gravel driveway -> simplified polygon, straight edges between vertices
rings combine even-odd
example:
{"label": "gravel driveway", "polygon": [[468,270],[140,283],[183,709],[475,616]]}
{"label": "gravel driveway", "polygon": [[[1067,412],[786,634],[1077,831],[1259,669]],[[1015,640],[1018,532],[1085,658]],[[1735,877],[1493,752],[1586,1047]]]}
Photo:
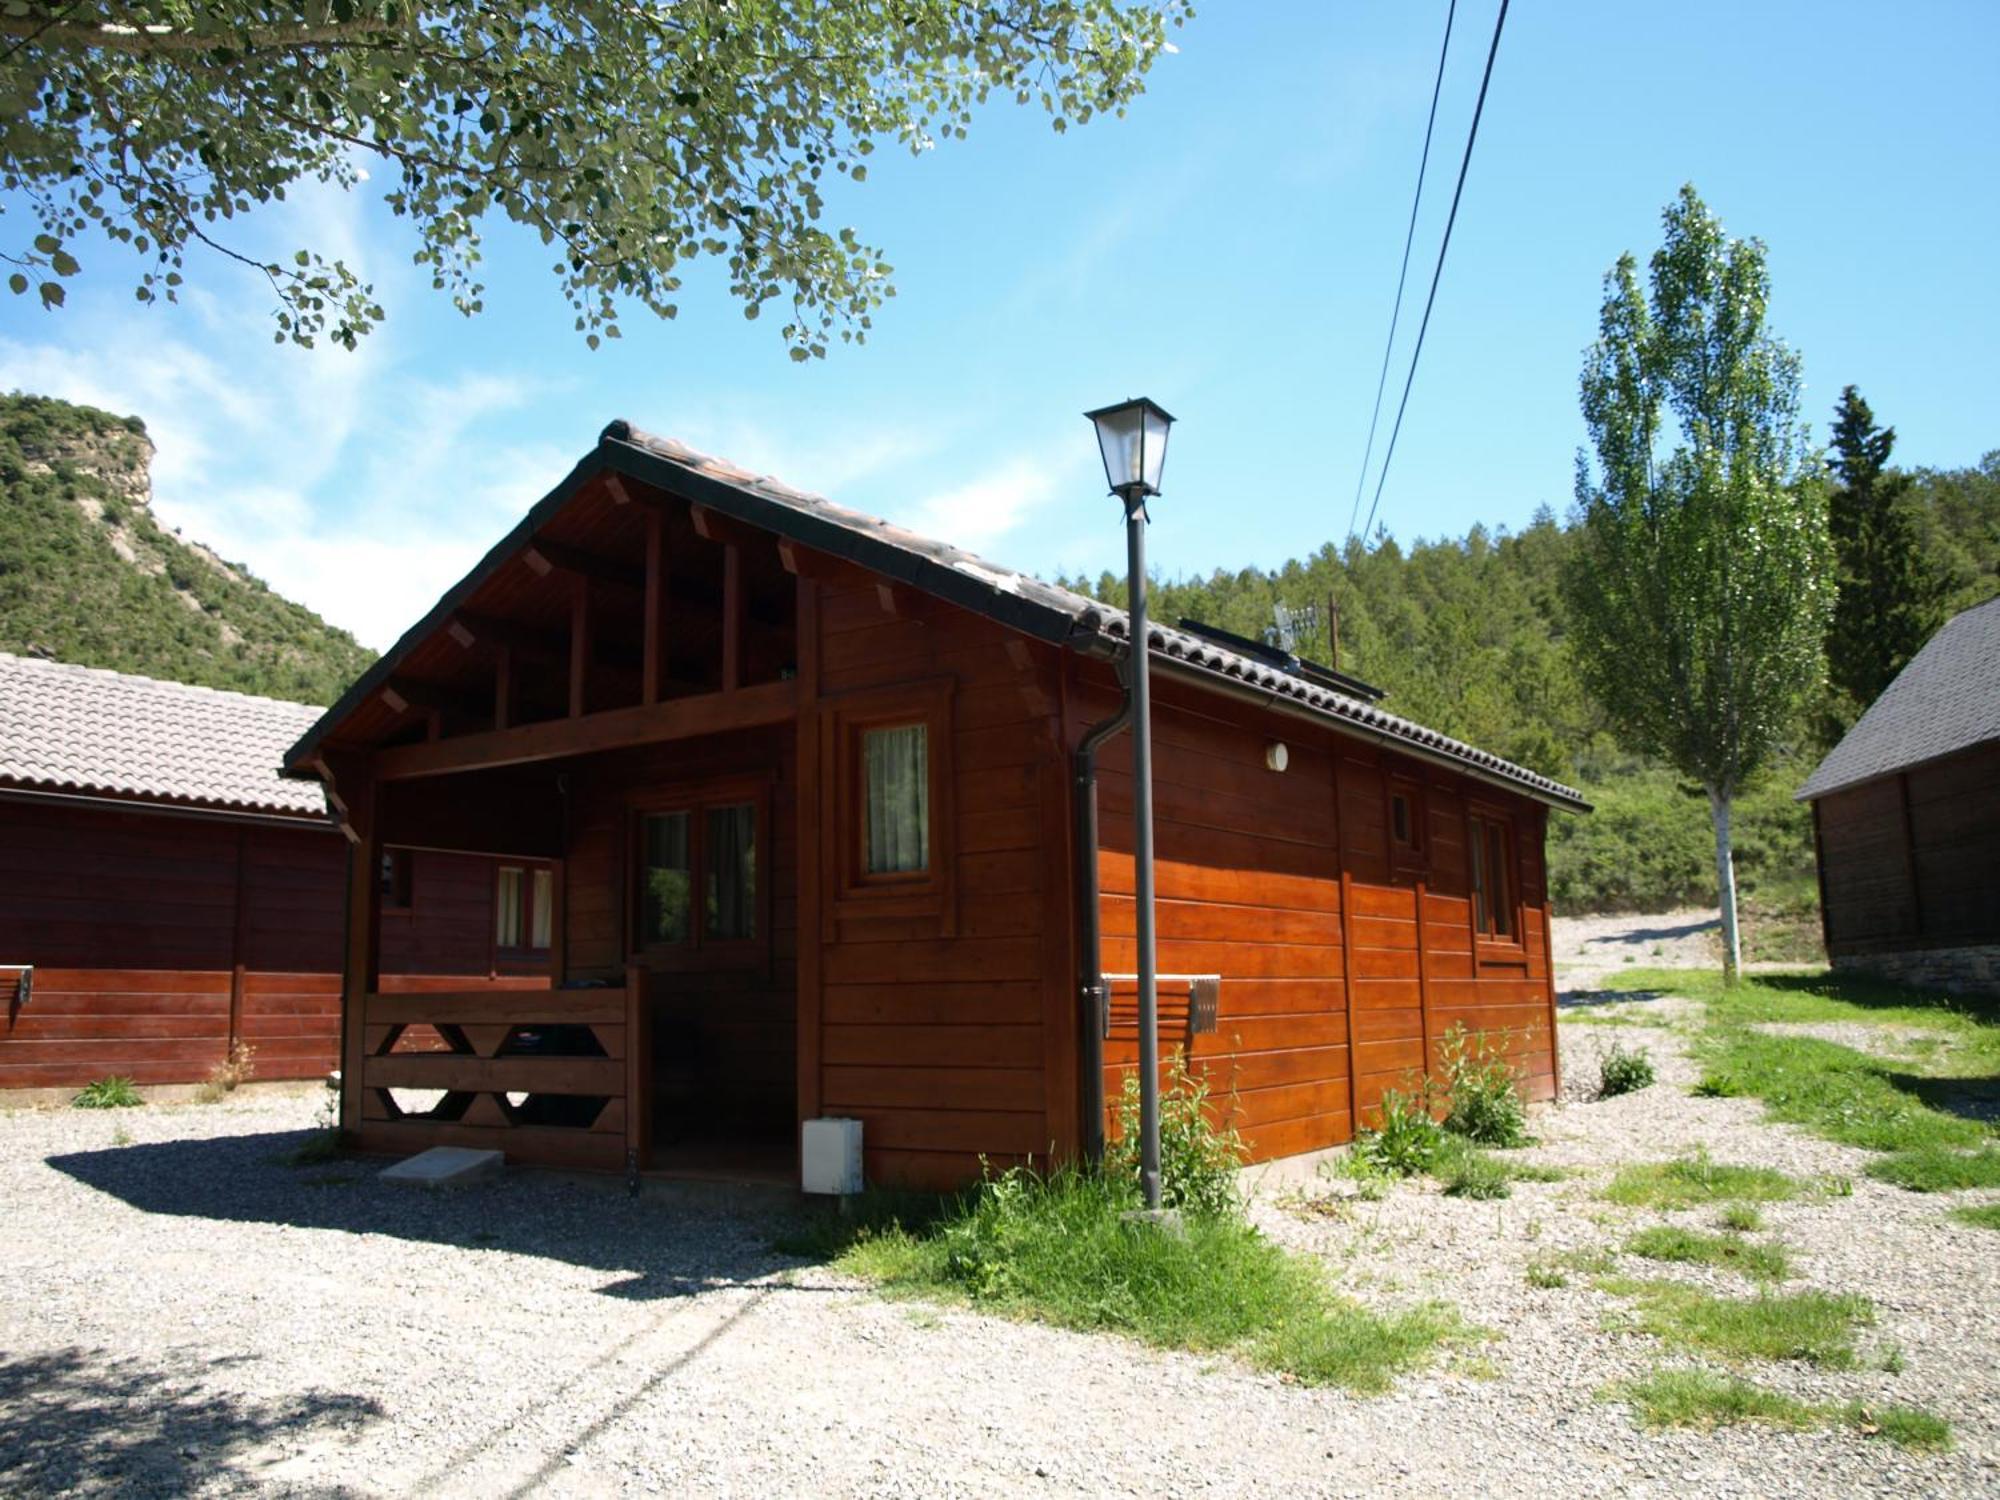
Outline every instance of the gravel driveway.
{"label": "gravel driveway", "polygon": [[[1615,1102],[1567,1105],[1539,1117],[1536,1158],[1580,1173],[1496,1203],[1455,1200],[1412,1186],[1372,1203],[1265,1182],[1253,1212],[1285,1243],[1325,1255],[1344,1288],[1372,1303],[1441,1297],[1493,1335],[1374,1399],[1302,1389],[1220,1358],[1159,1354],[1122,1342],[886,1300],[769,1250],[779,1208],[625,1196],[612,1185],[520,1173],[453,1195],[382,1187],[364,1166],[287,1166],[316,1102],[300,1094],[109,1112],[37,1110],[0,1114],[0,1493],[399,1495],[1272,1493],[1992,1493],[2000,1488],[2000,1317],[1993,1266],[2000,1237],[1949,1221],[1943,1203],[1862,1178],[1863,1154],[1760,1123],[1754,1103],[1690,1098],[1675,1036],[1659,1030],[1571,1027],[1563,1042],[1573,1072],[1602,1041],[1646,1042],[1662,1065],[1660,1086]],[[1609,1247],[1658,1214],[1613,1208],[1592,1196],[1617,1161],[1660,1158],[1701,1144],[1720,1158],[1853,1178],[1854,1195],[1771,1205],[1765,1217],[1793,1249],[1804,1285],[1867,1292],[1881,1314],[1863,1347],[1902,1351],[1902,1374],[1761,1368],[1752,1377],[1804,1396],[1922,1403],[1953,1421],[1954,1451],[1920,1456],[1846,1432],[1645,1433],[1598,1389],[1664,1361],[1652,1339],[1606,1328],[1620,1304],[1578,1274],[1562,1289],[1531,1289],[1525,1268],[1560,1253]]]}

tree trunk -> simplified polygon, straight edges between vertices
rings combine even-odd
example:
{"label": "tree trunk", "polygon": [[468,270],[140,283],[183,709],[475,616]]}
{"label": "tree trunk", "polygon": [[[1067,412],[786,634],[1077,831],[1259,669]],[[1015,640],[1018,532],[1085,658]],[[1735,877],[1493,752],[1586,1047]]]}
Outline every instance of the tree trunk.
{"label": "tree trunk", "polygon": [[1714,831],[1725,985],[1734,986],[1740,976],[1741,956],[1731,829],[1731,799],[1727,793],[1710,786],[1708,790]]}

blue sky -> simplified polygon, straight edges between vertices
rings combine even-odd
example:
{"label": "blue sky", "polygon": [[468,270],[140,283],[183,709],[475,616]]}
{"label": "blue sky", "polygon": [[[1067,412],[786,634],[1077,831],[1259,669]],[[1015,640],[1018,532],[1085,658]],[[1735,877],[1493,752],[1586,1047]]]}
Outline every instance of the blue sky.
{"label": "blue sky", "polygon": [[[222,264],[198,262],[182,307],[139,308],[117,254],[96,250],[61,313],[0,297],[0,388],[30,388],[141,414],[154,432],[159,514],[380,647],[420,612],[617,416],[1041,573],[1121,566],[1118,520],[1080,412],[1129,394],[1150,394],[1179,417],[1150,545],[1167,575],[1279,562],[1344,534],[1363,446],[1445,5],[1207,2],[1128,117],[1055,136],[1041,115],[996,103],[962,143],[877,164],[834,214],[886,249],[900,287],[867,346],[796,367],[769,322],[749,323],[703,272],[671,325],[628,316],[624,341],[587,353],[534,243],[493,226],[486,314],[464,321],[408,267],[410,242],[369,196],[304,195],[256,231],[287,250],[307,234],[343,247],[376,282],[391,319],[357,354],[275,347],[262,288]],[[1691,179],[1732,231],[1770,244],[1774,327],[1802,352],[1815,433],[1850,380],[1899,432],[1901,462],[1955,466],[2000,444],[2000,88],[2000,8],[1988,4],[1619,6],[1523,2],[1511,11],[1476,156],[1380,520],[1403,538],[1525,521],[1541,503],[1567,505],[1577,442],[1576,371],[1594,331],[1602,275],[1621,251],[1651,252],[1662,205]],[[1461,0],[1404,330],[1413,333],[1498,0]]]}

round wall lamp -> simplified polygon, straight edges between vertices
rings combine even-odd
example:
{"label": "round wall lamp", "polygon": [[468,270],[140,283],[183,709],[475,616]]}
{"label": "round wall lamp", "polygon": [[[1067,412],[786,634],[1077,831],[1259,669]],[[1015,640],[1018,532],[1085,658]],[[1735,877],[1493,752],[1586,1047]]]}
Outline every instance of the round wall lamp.
{"label": "round wall lamp", "polygon": [[1289,753],[1287,745],[1281,741],[1271,741],[1265,746],[1264,759],[1267,769],[1280,773],[1286,771],[1289,761]]}

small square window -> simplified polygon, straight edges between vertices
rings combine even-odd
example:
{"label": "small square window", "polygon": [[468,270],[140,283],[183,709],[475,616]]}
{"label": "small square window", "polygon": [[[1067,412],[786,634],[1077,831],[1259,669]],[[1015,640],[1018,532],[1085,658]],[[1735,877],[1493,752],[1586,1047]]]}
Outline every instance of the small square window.
{"label": "small square window", "polygon": [[930,868],[929,760],[927,724],[868,729],[863,734],[865,849],[864,873],[871,876],[917,874]]}

